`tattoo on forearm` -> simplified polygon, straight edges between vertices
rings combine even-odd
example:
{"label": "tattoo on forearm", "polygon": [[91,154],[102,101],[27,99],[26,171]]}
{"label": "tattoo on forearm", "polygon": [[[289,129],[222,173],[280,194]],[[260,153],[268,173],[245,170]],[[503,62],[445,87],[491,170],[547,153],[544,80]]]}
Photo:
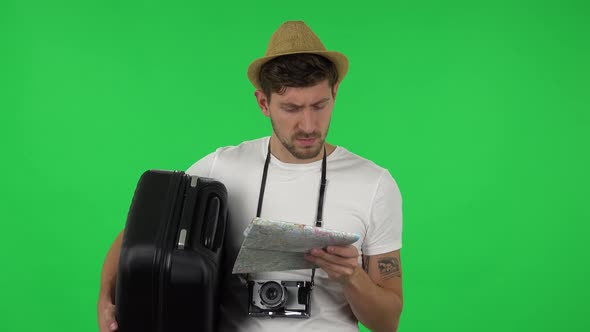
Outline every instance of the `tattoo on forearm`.
{"label": "tattoo on forearm", "polygon": [[401,276],[399,260],[394,257],[386,257],[378,260],[378,268],[381,275],[382,280],[386,280],[395,277],[399,277]]}
{"label": "tattoo on forearm", "polygon": [[362,258],[362,263],[364,271],[368,273],[369,271],[369,256],[363,255]]}

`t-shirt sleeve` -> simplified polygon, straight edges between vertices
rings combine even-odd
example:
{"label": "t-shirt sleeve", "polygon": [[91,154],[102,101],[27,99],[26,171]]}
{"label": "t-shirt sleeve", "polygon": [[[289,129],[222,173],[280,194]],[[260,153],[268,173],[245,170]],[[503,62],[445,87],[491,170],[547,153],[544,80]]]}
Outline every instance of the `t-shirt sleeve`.
{"label": "t-shirt sleeve", "polygon": [[369,224],[362,250],[364,255],[377,255],[397,250],[401,248],[402,244],[402,200],[400,192],[396,182],[387,170],[384,170],[378,183],[375,194],[373,199],[369,216]]}
{"label": "t-shirt sleeve", "polygon": [[187,169],[185,173],[195,176],[207,177],[211,177],[211,174],[216,161],[218,156],[218,150],[214,151],[196,162]]}

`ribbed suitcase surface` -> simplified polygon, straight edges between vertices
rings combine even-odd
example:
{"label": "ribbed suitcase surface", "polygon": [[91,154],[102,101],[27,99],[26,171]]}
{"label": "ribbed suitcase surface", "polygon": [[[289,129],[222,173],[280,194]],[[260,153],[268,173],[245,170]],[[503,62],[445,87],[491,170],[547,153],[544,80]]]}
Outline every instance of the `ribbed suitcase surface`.
{"label": "ribbed suitcase surface", "polygon": [[223,184],[213,179],[188,175],[183,172],[151,170],[141,176],[135,191],[125,226],[118,269],[115,300],[117,321],[121,332],[147,332],[214,331],[215,325],[223,243],[227,220],[227,191]]}

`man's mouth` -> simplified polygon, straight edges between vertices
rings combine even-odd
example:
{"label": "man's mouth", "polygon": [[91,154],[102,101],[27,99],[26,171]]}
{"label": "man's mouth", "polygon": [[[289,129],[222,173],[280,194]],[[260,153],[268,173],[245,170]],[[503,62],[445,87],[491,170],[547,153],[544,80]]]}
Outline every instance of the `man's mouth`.
{"label": "man's mouth", "polygon": [[301,144],[305,146],[310,146],[314,144],[316,140],[316,138],[312,138],[314,137],[310,138],[297,138],[297,141]]}

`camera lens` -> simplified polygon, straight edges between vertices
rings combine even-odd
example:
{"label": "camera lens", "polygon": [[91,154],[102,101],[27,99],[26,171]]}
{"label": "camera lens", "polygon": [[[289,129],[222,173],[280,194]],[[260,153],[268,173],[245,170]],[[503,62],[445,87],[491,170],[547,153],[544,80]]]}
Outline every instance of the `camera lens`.
{"label": "camera lens", "polygon": [[260,289],[260,297],[263,303],[267,306],[273,308],[279,307],[283,305],[286,301],[286,295],[287,295],[284,291],[283,286],[276,282],[272,281],[269,281],[264,283]]}
{"label": "camera lens", "polygon": [[278,293],[278,290],[275,288],[270,288],[268,289],[267,289],[265,294],[267,299],[274,301],[277,297]]}

